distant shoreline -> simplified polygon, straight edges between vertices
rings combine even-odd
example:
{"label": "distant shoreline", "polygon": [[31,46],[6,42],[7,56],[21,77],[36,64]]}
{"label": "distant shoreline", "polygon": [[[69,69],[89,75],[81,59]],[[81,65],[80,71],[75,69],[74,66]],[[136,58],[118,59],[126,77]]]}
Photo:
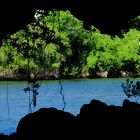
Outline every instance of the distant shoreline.
{"label": "distant shoreline", "polygon": [[[120,74],[118,75],[108,75],[108,73],[106,72],[97,72],[93,74],[81,75],[74,76],[68,75],[64,75],[60,77],[57,73],[57,75],[55,74],[46,75],[44,76],[45,75],[42,76],[40,75],[35,78],[38,80],[53,80],[68,79],[82,79],[89,78],[87,79],[98,78],[139,78],[140,76],[140,74],[134,74],[126,72],[120,72]],[[28,81],[29,77],[28,79],[28,74],[10,74],[12,73],[5,75],[0,74],[0,81]]]}

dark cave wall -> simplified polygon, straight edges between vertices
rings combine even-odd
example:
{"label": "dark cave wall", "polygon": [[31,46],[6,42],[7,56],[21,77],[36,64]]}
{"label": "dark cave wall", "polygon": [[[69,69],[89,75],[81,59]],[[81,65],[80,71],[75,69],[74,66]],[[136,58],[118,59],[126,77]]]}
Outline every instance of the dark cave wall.
{"label": "dark cave wall", "polygon": [[67,10],[67,9],[71,11],[71,13],[79,19],[84,21],[84,24],[85,28],[89,28],[91,24],[95,25],[98,29],[100,29],[102,33],[113,34],[118,34],[128,20],[140,14],[140,1],[138,0],[132,0],[128,1],[124,0],[117,0],[113,1],[107,0],[84,0],[86,1],[80,0],[50,0],[28,1],[20,1],[18,2],[14,0],[12,1],[4,0],[6,1],[1,1],[0,8],[0,18],[1,16],[0,24],[1,22],[0,29],[0,38],[3,38],[6,34],[10,34],[24,27],[33,20],[33,18],[35,10],[40,9],[48,10],[57,9]]}

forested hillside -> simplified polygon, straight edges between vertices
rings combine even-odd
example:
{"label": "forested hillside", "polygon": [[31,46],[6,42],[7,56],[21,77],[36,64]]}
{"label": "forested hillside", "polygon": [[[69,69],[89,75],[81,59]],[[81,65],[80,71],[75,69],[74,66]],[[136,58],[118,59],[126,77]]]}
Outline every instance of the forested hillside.
{"label": "forested hillside", "polygon": [[140,76],[140,46],[139,42],[140,34],[140,20],[139,16],[131,20],[127,25],[126,23],[126,28],[122,29],[122,34],[119,36],[113,36],[106,34],[102,34],[99,29],[92,25],[89,30],[85,29],[83,25],[83,22],[79,20],[70,13],[70,11],[60,11],[52,10],[54,11],[44,12],[39,16],[34,19],[31,23],[26,26],[26,28],[19,30],[19,31],[7,36],[7,38],[2,41],[2,45],[0,49],[0,75],[1,79],[10,78],[16,79],[18,76],[22,79],[24,79],[28,73],[33,73],[37,76],[44,79],[53,78],[59,78],[60,76],[64,78],[68,78],[75,77],[73,78],[84,77],[115,77],[136,76]]}

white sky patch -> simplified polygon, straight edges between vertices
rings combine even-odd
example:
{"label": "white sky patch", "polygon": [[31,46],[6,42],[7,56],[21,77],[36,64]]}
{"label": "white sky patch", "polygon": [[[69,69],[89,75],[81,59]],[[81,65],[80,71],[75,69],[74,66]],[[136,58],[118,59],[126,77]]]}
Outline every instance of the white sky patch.
{"label": "white sky patch", "polygon": [[46,11],[42,10],[36,10],[34,16],[35,19],[40,18],[38,17],[42,16],[42,14]]}

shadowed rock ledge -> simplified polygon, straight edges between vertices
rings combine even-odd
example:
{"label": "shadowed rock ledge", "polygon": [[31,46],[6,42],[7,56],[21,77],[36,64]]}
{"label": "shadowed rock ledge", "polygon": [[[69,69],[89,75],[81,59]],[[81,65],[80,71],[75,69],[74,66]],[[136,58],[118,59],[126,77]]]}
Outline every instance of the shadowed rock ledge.
{"label": "shadowed rock ledge", "polygon": [[135,138],[139,132],[139,130],[136,126],[140,126],[139,117],[140,119],[140,106],[138,103],[132,102],[126,99],[123,102],[122,106],[108,105],[105,103],[98,100],[93,99],[89,104],[85,104],[81,107],[80,112],[80,113],[75,116],[68,112],[63,111],[55,108],[42,108],[37,111],[33,113],[28,114],[21,119],[17,127],[17,132],[8,136],[7,136],[3,134],[0,134],[0,140],[35,140],[33,139],[44,140],[50,139],[52,140],[57,138],[62,140],[65,139],[65,140],[70,139],[83,139],[87,140],[89,139],[93,139],[97,140],[102,138],[105,139],[116,139],[125,138],[129,137],[129,139],[135,139]]}

